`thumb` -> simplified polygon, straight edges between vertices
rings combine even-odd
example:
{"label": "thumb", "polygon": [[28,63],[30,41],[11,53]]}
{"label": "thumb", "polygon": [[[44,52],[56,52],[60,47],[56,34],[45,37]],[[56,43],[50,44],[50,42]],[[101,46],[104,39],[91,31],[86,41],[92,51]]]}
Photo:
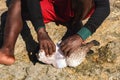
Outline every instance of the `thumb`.
{"label": "thumb", "polygon": [[86,41],[83,41],[82,44],[85,45],[86,43]]}

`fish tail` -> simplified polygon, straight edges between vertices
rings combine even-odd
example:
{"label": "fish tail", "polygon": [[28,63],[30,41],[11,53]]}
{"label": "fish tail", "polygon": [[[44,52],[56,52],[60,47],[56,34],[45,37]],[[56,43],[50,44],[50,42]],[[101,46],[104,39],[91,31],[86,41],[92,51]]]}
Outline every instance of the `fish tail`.
{"label": "fish tail", "polygon": [[100,44],[97,40],[93,40],[91,41],[94,45],[95,46],[99,46]]}
{"label": "fish tail", "polygon": [[92,40],[92,41],[86,44],[85,46],[90,49],[91,47],[95,46],[99,46],[100,44],[98,41],[94,40]]}

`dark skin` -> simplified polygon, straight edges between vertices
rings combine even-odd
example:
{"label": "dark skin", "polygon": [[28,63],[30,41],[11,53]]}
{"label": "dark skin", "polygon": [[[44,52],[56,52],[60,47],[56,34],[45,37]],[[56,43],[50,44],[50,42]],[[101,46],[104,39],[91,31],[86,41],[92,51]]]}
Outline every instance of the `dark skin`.
{"label": "dark skin", "polygon": [[[21,31],[23,26],[21,10],[21,0],[13,0],[11,5],[10,6],[8,10],[8,14],[6,23],[5,27],[4,40],[2,48],[0,50],[0,64],[10,65],[14,63],[15,61],[14,52],[15,44],[19,34]],[[47,56],[48,55],[52,55],[55,50],[55,45],[48,35],[46,31],[45,32],[45,28],[40,28],[37,33],[38,35],[38,40],[40,44],[40,50],[43,49],[45,50]]]}
{"label": "dark skin", "polygon": [[8,14],[6,23],[5,27],[4,40],[2,48],[0,50],[0,64],[4,64],[9,65],[14,63],[15,62],[15,58],[13,52],[14,54],[14,49],[15,43],[17,39],[18,35],[20,32],[22,28],[22,21],[21,14],[21,10],[20,6],[21,4],[20,0],[14,0],[16,1],[13,0],[11,6],[10,6]]}
{"label": "dark skin", "polygon": [[[73,51],[74,53],[74,49],[75,50],[83,44],[84,44],[84,42],[80,36],[76,34],[74,35],[69,37],[63,41],[62,41],[60,45],[61,47],[61,49],[66,57],[68,56],[68,58]],[[46,54],[46,56],[50,56],[54,53],[56,49],[54,48],[56,48],[54,43],[53,42],[50,38],[45,29],[43,28],[41,28],[38,32],[38,37],[39,35],[38,39],[40,44],[40,50],[44,50]]]}
{"label": "dark skin", "polygon": [[66,57],[69,57],[72,52],[73,52],[84,43],[82,39],[79,35],[75,34],[75,35],[69,37],[63,41],[62,42],[60,45],[61,47],[61,49]]}
{"label": "dark skin", "polygon": [[40,46],[40,50],[44,50],[46,54],[46,56],[48,56],[52,55],[55,51],[56,48],[55,45],[49,36],[45,29],[46,28],[42,28],[38,30],[38,39]]}

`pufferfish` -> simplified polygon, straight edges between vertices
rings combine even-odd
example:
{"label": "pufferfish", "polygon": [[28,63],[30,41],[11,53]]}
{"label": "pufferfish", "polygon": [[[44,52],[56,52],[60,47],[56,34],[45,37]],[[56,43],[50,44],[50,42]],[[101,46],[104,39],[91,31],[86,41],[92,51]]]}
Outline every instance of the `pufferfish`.
{"label": "pufferfish", "polygon": [[38,54],[37,55],[37,59],[41,62],[43,63],[52,65],[56,68],[63,68],[68,66],[71,67],[76,67],[82,63],[85,59],[85,58],[91,47],[96,46],[100,45],[99,44],[99,42],[95,40],[94,40],[90,42],[89,42],[77,49],[73,52],[71,54],[69,57],[65,57],[63,54],[63,53],[60,49],[60,45],[59,44],[61,43],[56,44],[56,52],[54,52],[52,56],[46,56],[44,50],[40,50]]}

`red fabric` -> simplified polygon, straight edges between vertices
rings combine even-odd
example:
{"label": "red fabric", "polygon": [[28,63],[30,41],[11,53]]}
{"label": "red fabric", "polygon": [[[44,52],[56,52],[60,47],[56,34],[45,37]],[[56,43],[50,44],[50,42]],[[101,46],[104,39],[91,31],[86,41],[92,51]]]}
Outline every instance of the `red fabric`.
{"label": "red fabric", "polygon": [[94,13],[95,9],[95,7],[93,7],[90,12],[89,12],[85,18],[85,19],[89,17]]}
{"label": "red fabric", "polygon": [[[40,3],[43,17],[44,23],[47,23],[53,21],[67,22],[68,21],[74,16],[74,12],[72,11],[71,4],[70,0],[41,0]],[[93,9],[86,17],[86,18],[90,16],[90,14],[91,16],[94,11]]]}

